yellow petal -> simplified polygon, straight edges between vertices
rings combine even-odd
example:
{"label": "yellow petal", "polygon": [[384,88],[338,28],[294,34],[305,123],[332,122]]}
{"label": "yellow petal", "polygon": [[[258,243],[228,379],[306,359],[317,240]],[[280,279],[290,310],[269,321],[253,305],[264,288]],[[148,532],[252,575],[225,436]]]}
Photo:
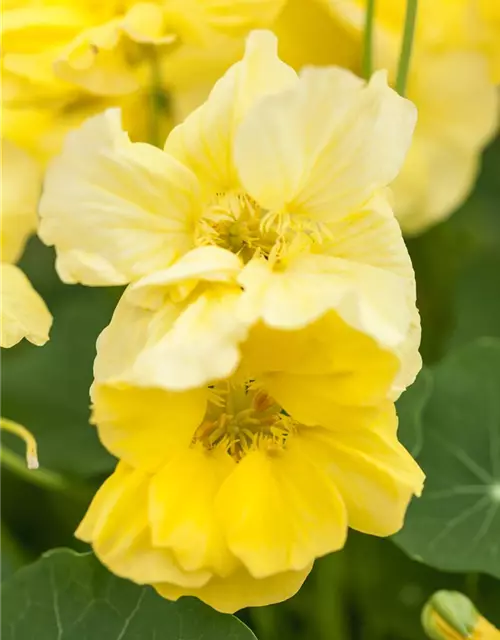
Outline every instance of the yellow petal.
{"label": "yellow petal", "polygon": [[183,596],[195,596],[222,613],[233,613],[238,610],[247,607],[264,606],[280,602],[292,597],[300,588],[312,568],[312,564],[299,571],[288,571],[260,579],[253,578],[243,567],[227,577],[222,578],[215,576],[205,585],[199,588],[182,588],[169,584],[157,584],[153,585],[162,596],[170,600],[176,600]]}
{"label": "yellow petal", "polygon": [[152,309],[159,308],[169,299],[182,300],[192,293],[199,282],[219,282],[231,284],[236,284],[238,275],[242,267],[242,260],[235,254],[218,246],[201,246],[190,251],[177,261],[169,268],[163,271],[158,271],[142,278],[128,289],[128,299],[137,305]]}
{"label": "yellow petal", "polygon": [[2,139],[1,147],[2,183],[1,206],[1,262],[17,262],[24,248],[25,243],[30,234],[36,230],[37,222],[36,210],[41,190],[42,173],[41,169],[34,159],[22,149],[6,139]]}
{"label": "yellow petal", "polygon": [[1,296],[1,347],[11,347],[19,342],[24,337],[34,344],[39,346],[44,344],[49,338],[49,331],[52,324],[52,317],[41,297],[33,288],[28,279],[18,267],[8,264],[0,264]]}
{"label": "yellow petal", "polygon": [[[223,536],[223,531],[214,509],[215,498],[222,483],[237,465],[224,449],[218,448],[208,451],[200,447],[187,447],[152,478],[150,493],[149,512],[153,545],[171,549],[181,567],[188,571],[208,568],[219,575],[226,576],[234,571],[239,563],[229,550]],[[176,425],[169,427],[175,429]]]}
{"label": "yellow petal", "polygon": [[[329,311],[334,311],[349,325],[375,339],[382,347],[393,348],[404,341],[408,332],[413,310],[408,301],[408,289],[413,293],[413,283],[389,270],[349,260],[348,256],[339,257],[308,254],[304,252],[290,258],[287,263],[274,272],[271,262],[256,258],[245,266],[239,279],[245,291],[241,304],[247,307],[250,316],[256,314],[270,327],[290,330],[304,327],[318,319]],[[405,252],[403,242],[400,238],[400,250]]]}
{"label": "yellow petal", "polygon": [[94,384],[92,391],[93,408],[92,422],[96,424],[101,441],[114,455],[135,467],[152,472],[190,444],[196,429],[202,421],[205,413],[207,390],[203,388],[188,392],[178,393],[157,389],[139,388],[125,385],[117,386]]}
{"label": "yellow petal", "polygon": [[367,428],[329,430],[321,429],[306,431],[300,436],[300,447],[318,464],[322,464],[331,476],[347,508],[349,526],[360,531],[373,535],[386,536],[394,534],[402,527],[407,507],[413,495],[420,495],[423,486],[424,474],[412,457],[397,440],[393,407],[380,412],[378,420]]}
{"label": "yellow petal", "polygon": [[216,192],[225,191],[238,187],[239,183],[234,167],[232,156],[233,139],[235,128],[251,105],[267,94],[277,92],[288,86],[296,81],[296,74],[292,69],[280,61],[277,55],[277,39],[271,32],[257,31],[251,33],[248,38],[244,58],[229,69],[226,73],[215,85],[207,101],[172,131],[165,145],[165,150],[177,158],[197,175],[207,198],[214,196]]}
{"label": "yellow petal", "polygon": [[223,523],[229,549],[244,563],[253,577],[262,578],[286,571],[297,571],[307,568],[316,557],[341,548],[344,544],[347,531],[346,511],[341,498],[335,487],[323,471],[303,456],[293,441],[293,437],[289,437],[284,451],[258,449],[247,454],[224,483],[216,501],[217,512]]}
{"label": "yellow petal", "polygon": [[148,345],[149,341],[155,343],[162,338],[165,332],[171,329],[180,312],[179,308],[172,304],[163,304],[161,308],[155,312],[138,306],[129,301],[129,287],[122,296],[114,312],[110,323],[99,336],[97,342],[97,353],[94,365],[94,377],[97,382],[132,382],[135,378],[133,370],[140,352]]}
{"label": "yellow petal", "polygon": [[208,581],[211,575],[208,571],[186,572],[179,567],[168,550],[153,547],[151,543],[151,534],[147,518],[148,493],[150,477],[120,462],[116,470],[98,491],[75,534],[80,539],[91,544],[97,557],[115,574],[141,584],[167,581],[183,587],[200,587]]}
{"label": "yellow petal", "polygon": [[366,86],[347,70],[308,68],[301,74],[299,82],[290,89],[275,96],[265,97],[250,110],[239,127],[236,138],[235,154],[238,170],[246,190],[266,208],[283,212],[298,223],[309,220],[329,222],[359,208],[379,189],[388,185],[398,174],[410,144],[416,117],[415,107],[388,88],[386,74],[377,72]]}
{"label": "yellow petal", "polygon": [[248,329],[248,322],[240,318],[238,314],[241,294],[239,287],[219,285],[212,285],[188,302],[181,310],[173,325],[164,327],[162,336],[159,325],[152,330],[158,335],[141,351],[135,366],[135,374],[143,385],[159,386],[174,390],[183,390],[206,384],[215,379],[228,378],[236,369],[240,360],[240,344],[245,339]]}
{"label": "yellow petal", "polygon": [[79,282],[90,285],[125,284],[157,269],[165,268],[192,246],[194,226],[198,215],[198,187],[195,177],[175,160],[153,146],[130,142],[127,135],[121,128],[119,110],[110,110],[85,122],[82,127],[68,136],[63,152],[49,167],[40,206],[41,221],[40,234],[43,241],[56,247],[58,272],[63,280],[70,283]]}
{"label": "yellow petal", "polygon": [[278,330],[265,325],[261,321],[252,327],[248,338],[242,346],[242,354],[248,369],[259,374],[264,373],[281,372],[302,375],[343,374],[365,369],[373,372],[378,369],[394,372],[395,362],[394,354],[381,348],[375,341],[364,333],[352,328],[334,312],[328,312],[318,320],[299,330]]}

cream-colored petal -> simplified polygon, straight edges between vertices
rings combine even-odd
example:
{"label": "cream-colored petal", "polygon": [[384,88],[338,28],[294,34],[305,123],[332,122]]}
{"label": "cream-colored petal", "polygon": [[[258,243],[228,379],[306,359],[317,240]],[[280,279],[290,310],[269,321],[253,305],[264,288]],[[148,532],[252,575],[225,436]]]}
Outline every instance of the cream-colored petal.
{"label": "cream-colored petal", "polygon": [[[249,323],[239,317],[239,309],[241,294],[240,289],[234,286],[212,285],[195,297],[184,307],[171,327],[163,331],[163,336],[151,342],[140,354],[135,367],[136,378],[146,385],[159,386],[173,390],[184,390],[204,385],[216,379],[228,378],[236,369],[240,360],[240,345],[246,337]],[[159,336],[161,331],[153,330]]]}
{"label": "cream-colored petal", "polygon": [[122,383],[134,381],[134,367],[140,352],[151,342],[155,343],[172,327],[180,312],[179,308],[172,304],[165,304],[155,312],[138,306],[129,301],[129,287],[122,296],[114,312],[110,323],[103,331],[97,339],[97,352],[94,364],[94,378],[97,383],[115,382]]}
{"label": "cream-colored petal", "polygon": [[346,257],[338,257],[298,253],[279,269],[273,271],[269,262],[262,259],[256,259],[247,264],[240,275],[239,281],[245,290],[242,300],[243,314],[261,318],[264,323],[273,328],[289,330],[303,328],[329,311],[335,311],[348,325],[370,336],[384,348],[394,348],[404,342],[409,329],[412,309],[407,300],[408,284],[405,278],[382,268],[351,261]]}
{"label": "cream-colored petal", "polygon": [[239,346],[247,334],[249,322],[239,317],[241,292],[239,286],[210,283],[193,293],[187,300],[176,303],[166,302],[156,309],[148,309],[137,306],[134,300],[130,301],[130,287],[123,295],[110,323],[98,339],[94,375],[97,381],[102,382],[136,384],[143,387],[160,387],[176,391],[191,389],[207,384],[213,380],[230,376],[238,366],[240,358]]}
{"label": "cream-colored petal", "polygon": [[1,145],[1,176],[2,180],[1,201],[1,261],[12,263],[18,260],[23,250],[27,238],[36,230],[37,222],[36,210],[41,191],[42,171],[37,162],[27,153],[22,149],[8,140],[2,138]]}
{"label": "cream-colored petal", "polygon": [[200,282],[217,282],[231,284],[236,284],[238,276],[243,264],[239,256],[225,249],[210,245],[196,248],[187,253],[166,270],[156,272],[143,278],[130,287],[127,294],[128,299],[139,306],[153,309],[161,307],[167,300],[185,300]]}
{"label": "cream-colored petal", "polygon": [[413,495],[419,496],[422,490],[424,474],[412,457],[397,440],[394,424],[394,408],[378,415],[382,422],[365,429],[341,429],[332,432],[320,429],[303,432],[300,437],[302,449],[318,464],[323,463],[333,479],[347,507],[349,526],[362,532],[380,536],[387,536],[396,533],[402,526],[406,510]]}
{"label": "cream-colored petal", "polygon": [[347,70],[307,68],[301,75],[299,83],[278,95],[265,97],[250,110],[237,131],[235,154],[238,170],[245,188],[262,205],[301,225],[310,222],[329,222],[362,207],[379,189],[388,185],[398,174],[408,149],[416,119],[416,112],[413,105],[396,94],[387,84],[386,75],[382,72],[375,74],[366,87]]}
{"label": "cream-colored petal", "polygon": [[153,585],[160,595],[170,600],[176,600],[183,596],[195,596],[213,608],[223,613],[233,613],[241,608],[263,606],[281,602],[295,595],[302,585],[312,568],[312,564],[299,571],[288,571],[260,579],[253,578],[246,569],[241,568],[229,576],[222,578],[215,576],[205,585],[199,588],[182,588],[166,583]]}
{"label": "cream-colored petal", "polygon": [[168,550],[153,547],[147,515],[150,476],[129,467],[124,463],[120,463],[115,471],[99,489],[75,534],[80,539],[91,544],[97,557],[115,574],[141,584],[167,581],[185,588],[198,588],[207,583],[211,576],[209,571],[185,572],[179,567]]}
{"label": "cream-colored petal", "polygon": [[111,453],[131,465],[146,471],[153,472],[172,458],[181,450],[189,446],[196,430],[205,415],[208,390],[204,388],[179,393],[153,388],[141,388],[123,384],[119,386],[93,384],[92,393],[93,408],[91,421],[96,425],[101,441]]}
{"label": "cream-colored petal", "polygon": [[227,576],[235,570],[239,563],[229,550],[225,541],[222,528],[214,508],[214,501],[221,485],[237,464],[224,449],[220,447],[209,451],[200,446],[187,447],[168,462],[162,470],[151,481],[149,508],[153,545],[171,549],[180,565],[186,571],[198,570],[207,568],[222,576]]}
{"label": "cream-colored petal", "polygon": [[271,32],[256,31],[249,34],[243,59],[231,67],[215,85],[207,101],[172,131],[165,144],[165,150],[191,169],[197,176],[203,187],[205,198],[213,198],[216,192],[227,191],[239,187],[238,177],[235,172],[232,154],[235,129],[250,107],[264,95],[277,92],[296,82],[296,74],[292,69],[279,60],[277,53],[277,39]]}
{"label": "cream-colored petal", "polygon": [[49,331],[52,324],[52,317],[41,297],[33,288],[28,279],[20,269],[14,265],[6,264],[0,264],[1,296],[1,339],[0,343],[2,347],[11,347],[24,338],[39,346],[45,344],[49,338]]}
{"label": "cream-colored petal", "polygon": [[224,527],[226,539],[230,549],[244,564],[255,578],[263,578],[286,571],[299,571],[306,568],[317,557],[341,548],[344,544],[347,532],[346,512],[341,498],[334,485],[323,471],[303,455],[290,435],[283,450],[259,448],[250,452],[241,460],[236,469],[225,481],[216,500],[216,509]]}
{"label": "cream-colored petal", "polygon": [[43,241],[56,247],[58,272],[63,280],[70,283],[79,282],[89,285],[123,284],[137,279],[157,269],[165,268],[194,245],[193,231],[199,213],[198,185],[194,176],[174,159],[155,147],[140,143],[131,143],[121,127],[119,110],[110,110],[85,122],[80,129],[69,134],[62,154],[54,160],[48,169],[40,209],[42,219],[39,233]]}

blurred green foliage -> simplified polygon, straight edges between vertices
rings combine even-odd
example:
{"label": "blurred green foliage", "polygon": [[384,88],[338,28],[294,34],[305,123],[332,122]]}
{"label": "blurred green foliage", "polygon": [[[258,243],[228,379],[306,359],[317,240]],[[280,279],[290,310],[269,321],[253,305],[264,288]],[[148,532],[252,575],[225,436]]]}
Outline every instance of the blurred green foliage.
{"label": "blurred green foliage", "polygon": [[[94,489],[115,464],[99,443],[94,429],[88,425],[90,388],[96,336],[108,322],[121,291],[117,289],[88,289],[60,284],[53,269],[53,252],[33,238],[21,264],[56,316],[50,343],[41,349],[25,343],[3,353],[3,415],[27,426],[38,437],[41,466],[63,474],[88,488],[72,495],[35,486],[6,469],[2,469],[2,569],[4,578],[48,549],[60,546],[85,549],[71,536]],[[318,561],[306,584],[294,598],[279,605],[244,611],[239,616],[253,628],[260,640],[415,640],[424,638],[419,621],[421,606],[436,589],[464,590],[491,621],[500,626],[500,581],[485,574],[439,571],[409,557],[391,541],[351,533],[345,550]],[[442,360],[450,352],[478,338],[500,336],[500,144],[498,140],[486,151],[483,170],[473,195],[452,218],[419,237],[407,241],[415,266],[423,330],[422,353],[426,366],[442,371]],[[427,430],[441,421],[456,419],[450,411],[454,398],[444,393],[442,399],[435,395],[426,372],[399,402],[404,442],[428,466],[429,486],[438,485],[447,465],[440,466],[441,453],[425,440]],[[410,516],[407,529],[399,536],[400,543],[416,554],[422,548],[417,543]],[[492,378],[493,394],[500,392],[500,369],[498,363],[475,382],[479,390],[484,376]],[[425,559],[441,566],[457,568],[450,559],[454,549]],[[487,534],[500,542],[500,526],[497,514]],[[21,444],[6,436],[4,440],[10,448],[22,454]],[[472,440],[463,445],[473,457],[477,441]],[[477,417],[478,434],[484,427],[485,411]],[[500,416],[492,417],[492,428],[500,431]],[[450,389],[455,383],[453,366],[448,375]],[[482,532],[479,519],[471,536]],[[484,394],[478,402],[485,407],[489,400]],[[431,415],[428,419],[427,403],[432,395]],[[485,569],[484,562],[467,566]]]}

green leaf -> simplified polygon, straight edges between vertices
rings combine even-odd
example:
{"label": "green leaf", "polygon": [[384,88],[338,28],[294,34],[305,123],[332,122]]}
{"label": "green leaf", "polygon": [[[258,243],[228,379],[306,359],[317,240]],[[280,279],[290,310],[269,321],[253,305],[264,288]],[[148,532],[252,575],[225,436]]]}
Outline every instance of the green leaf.
{"label": "green leaf", "polygon": [[[113,468],[115,461],[100,444],[95,429],[89,425],[89,390],[92,380],[92,371],[96,338],[109,321],[120,293],[118,289],[89,288],[65,285],[58,280],[53,269],[53,252],[34,239],[30,243],[23,259],[22,265],[53,313],[54,321],[49,342],[42,347],[35,347],[25,341],[2,353],[2,415],[27,427],[37,439],[40,465],[61,472],[85,477],[108,472]],[[8,445],[24,457],[24,444],[11,437]]]}
{"label": "green leaf", "polygon": [[175,603],[163,599],[150,587],[140,586],[114,576],[101,565],[92,554],[78,554],[69,550],[62,549],[49,552],[35,563],[22,569],[11,579],[4,584],[2,591],[2,640],[9,640],[178,640],[255,640],[253,633],[235,617],[218,613],[195,599],[185,598]]}
{"label": "green leaf", "polygon": [[[500,339],[483,338],[452,353],[432,369],[433,388],[422,414],[423,446],[417,458],[427,476],[422,498],[412,501],[404,528],[394,539],[410,556],[441,569],[484,572],[500,578]],[[401,424],[402,432],[413,429],[411,422]]]}
{"label": "green leaf", "polygon": [[418,456],[421,451],[423,444],[423,431],[422,416],[423,410],[431,395],[433,379],[430,370],[424,367],[420,372],[416,380],[400,398],[397,403],[397,411],[400,425],[399,434],[399,438],[403,444],[414,457]]}

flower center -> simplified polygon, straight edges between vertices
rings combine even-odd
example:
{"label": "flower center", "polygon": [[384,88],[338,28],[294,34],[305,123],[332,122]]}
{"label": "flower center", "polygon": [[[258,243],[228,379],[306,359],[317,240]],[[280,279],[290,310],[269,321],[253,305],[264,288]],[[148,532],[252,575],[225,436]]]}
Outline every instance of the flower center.
{"label": "flower center", "polygon": [[199,244],[214,244],[220,246],[240,255],[245,262],[251,259],[257,250],[268,256],[278,237],[276,232],[266,230],[262,223],[266,212],[247,194],[239,192],[218,192],[207,207],[200,226],[199,239]]}
{"label": "flower center", "polygon": [[206,449],[212,449],[218,446],[224,447],[237,462],[250,451],[257,448],[264,448],[269,451],[282,449],[290,432],[293,428],[293,421],[281,412],[281,407],[268,395],[260,389],[255,389],[251,383],[235,386],[225,383],[212,389],[212,395],[204,420],[197,430],[192,443],[201,443]]}

